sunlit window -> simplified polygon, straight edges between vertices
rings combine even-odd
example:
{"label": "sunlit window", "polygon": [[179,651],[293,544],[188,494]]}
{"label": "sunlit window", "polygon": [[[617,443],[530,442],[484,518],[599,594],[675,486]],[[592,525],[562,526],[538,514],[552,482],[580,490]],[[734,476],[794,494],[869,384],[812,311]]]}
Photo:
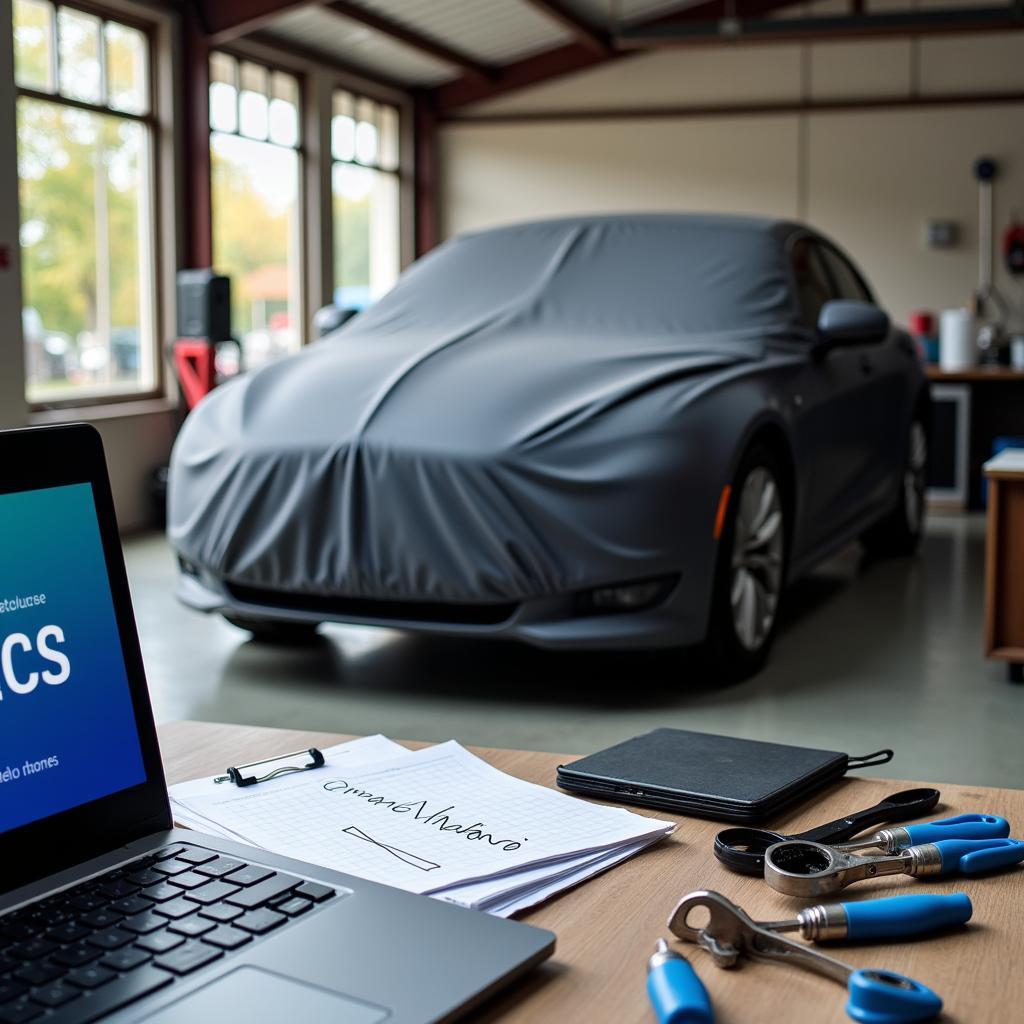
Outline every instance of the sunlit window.
{"label": "sunlit window", "polygon": [[398,109],[338,90],[334,95],[331,127],[334,246],[335,303],[344,308],[362,309],[392,287],[400,270],[400,247],[399,116]]}
{"label": "sunlit window", "polygon": [[26,392],[30,402],[51,404],[151,392],[157,387],[158,344],[154,316],[153,141],[152,99],[149,72],[150,43],[146,32],[122,22],[44,0],[13,0],[24,309],[23,320],[27,371]]}
{"label": "sunlit window", "polygon": [[245,366],[252,369],[297,349],[301,342],[301,314],[300,119],[299,84],[294,76],[219,52],[211,55],[209,107],[210,111],[214,261],[217,271],[231,277],[233,328],[242,343]]}

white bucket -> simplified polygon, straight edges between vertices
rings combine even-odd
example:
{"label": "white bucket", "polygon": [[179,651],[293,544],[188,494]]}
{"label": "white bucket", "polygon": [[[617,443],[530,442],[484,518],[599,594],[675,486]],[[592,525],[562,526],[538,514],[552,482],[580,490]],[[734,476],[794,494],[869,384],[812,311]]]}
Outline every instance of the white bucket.
{"label": "white bucket", "polygon": [[945,371],[957,371],[973,366],[977,363],[978,354],[974,319],[970,311],[964,308],[943,310],[941,314],[939,354],[940,368]]}

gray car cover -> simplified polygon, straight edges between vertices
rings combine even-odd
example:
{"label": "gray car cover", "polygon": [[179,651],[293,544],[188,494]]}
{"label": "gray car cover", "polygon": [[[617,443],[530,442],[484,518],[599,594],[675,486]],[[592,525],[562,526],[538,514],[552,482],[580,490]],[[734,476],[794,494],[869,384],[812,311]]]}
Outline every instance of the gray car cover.
{"label": "gray car cover", "polygon": [[792,334],[796,321],[783,242],[792,225],[746,218],[643,215],[567,219],[508,227],[455,238],[412,266],[381,302],[333,334],[290,357],[219,387],[189,415],[173,452],[168,533],[180,555],[228,582],[295,593],[441,602],[516,602],[678,569],[683,541],[676,511],[703,474],[719,481],[722,468],[701,466],[701,439],[687,436],[688,405],[737,364],[761,359],[770,340]]}

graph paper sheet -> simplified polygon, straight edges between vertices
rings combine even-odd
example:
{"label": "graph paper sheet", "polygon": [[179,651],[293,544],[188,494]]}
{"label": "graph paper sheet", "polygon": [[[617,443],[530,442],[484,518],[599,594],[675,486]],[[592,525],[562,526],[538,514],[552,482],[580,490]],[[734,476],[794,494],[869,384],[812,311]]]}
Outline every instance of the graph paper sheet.
{"label": "graph paper sheet", "polygon": [[552,875],[590,854],[615,850],[667,835],[675,824],[613,807],[596,805],[508,776],[475,757],[454,741],[386,760],[360,764],[357,758],[240,791],[190,794],[186,802],[190,813],[258,847],[413,892],[430,893],[485,879],[497,879],[545,864],[552,865]]}
{"label": "graph paper sheet", "polygon": [[[207,818],[192,807],[190,801],[198,796],[211,795],[223,797],[233,795],[243,795],[250,790],[239,790],[225,783],[216,783],[215,776],[176,784],[169,789],[174,821],[181,826],[219,836],[233,841],[256,845],[246,838],[226,828],[216,820]],[[410,752],[399,744],[380,734],[375,734],[342,743],[322,751],[325,758],[325,771],[357,763],[362,764],[401,756]],[[276,781],[270,781],[259,785],[273,786]]]}

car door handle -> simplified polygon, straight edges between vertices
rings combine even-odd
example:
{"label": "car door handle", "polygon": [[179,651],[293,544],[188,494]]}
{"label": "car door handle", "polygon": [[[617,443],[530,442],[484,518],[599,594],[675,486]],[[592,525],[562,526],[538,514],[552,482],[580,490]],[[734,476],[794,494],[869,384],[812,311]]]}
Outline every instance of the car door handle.
{"label": "car door handle", "polygon": [[860,368],[863,375],[872,375],[875,371],[875,367],[871,358],[866,355],[862,355],[860,361]]}

